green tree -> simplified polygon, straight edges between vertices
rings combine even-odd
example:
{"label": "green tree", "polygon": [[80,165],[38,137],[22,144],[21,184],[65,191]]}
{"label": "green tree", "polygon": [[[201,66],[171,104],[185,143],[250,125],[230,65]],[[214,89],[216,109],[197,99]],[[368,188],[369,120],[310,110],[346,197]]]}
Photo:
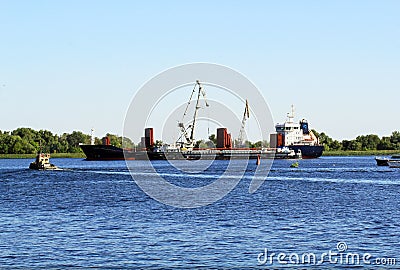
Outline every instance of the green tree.
{"label": "green tree", "polygon": [[22,139],[20,136],[16,135],[12,135],[5,133],[0,135],[0,153],[3,154],[24,154],[35,153],[35,149],[26,139]]}
{"label": "green tree", "polygon": [[319,132],[318,133],[315,129],[311,129],[311,131],[318,139],[320,135]]}
{"label": "green tree", "polygon": [[122,143],[123,148],[129,148],[131,149],[135,147],[135,145],[132,141],[132,140],[126,137],[121,137]]}
{"label": "green tree", "polygon": [[118,137],[118,136],[113,134],[107,133],[106,136],[107,137],[109,138],[110,142],[111,145],[121,148],[122,146],[122,137]]}
{"label": "green tree", "polygon": [[205,148],[200,146],[203,145],[204,147],[205,143],[204,140],[197,140],[194,145],[194,148]]}
{"label": "green tree", "polygon": [[253,148],[261,148],[263,146],[263,142],[262,141],[258,141],[253,144]]}
{"label": "green tree", "polygon": [[391,143],[390,138],[391,137],[382,137],[382,140],[381,138],[380,142],[377,147],[378,150],[394,150],[394,145]]}
{"label": "green tree", "polygon": [[82,152],[81,148],[79,146],[80,143],[87,144],[91,143],[90,142],[90,136],[82,133],[83,132],[78,131],[74,131],[70,134],[66,134],[66,139],[68,143],[68,152],[73,153]]}
{"label": "green tree", "polygon": [[52,132],[51,132],[47,130],[39,130],[38,134],[40,138],[40,142],[42,146],[42,151],[45,152],[53,153],[54,152],[58,152],[59,150],[58,148],[60,147],[58,143],[59,138],[57,135],[53,135]]}
{"label": "green tree", "polygon": [[330,145],[329,148],[334,151],[341,150],[342,146],[342,145],[338,140],[334,140]]}
{"label": "green tree", "polygon": [[101,145],[102,144],[102,140],[100,138],[96,137],[95,138],[95,142],[94,140],[95,145]]}
{"label": "green tree", "polygon": [[12,145],[10,153],[17,154],[31,154],[36,152],[36,148],[31,145],[26,139],[22,139],[20,136],[16,136],[12,135],[13,139],[13,145]]}
{"label": "green tree", "polygon": [[8,154],[9,152],[9,138],[7,137],[11,136],[5,133],[4,134],[0,134],[0,154]]}
{"label": "green tree", "polygon": [[372,135],[366,135],[358,136],[355,141],[361,144],[361,150],[376,150],[378,146],[381,141],[379,137],[376,135]]}
{"label": "green tree", "polygon": [[324,145],[324,150],[327,151],[331,150],[331,144],[333,143],[333,139],[331,138],[323,132],[319,134],[318,139],[319,137],[319,142]]}
{"label": "green tree", "polygon": [[390,141],[393,146],[393,148],[397,150],[400,149],[400,132],[398,131],[394,131],[390,137]]}
{"label": "green tree", "polygon": [[211,134],[209,137],[209,139],[215,146],[217,143],[217,139],[215,134]]}
{"label": "green tree", "polygon": [[12,134],[10,135],[18,136],[22,138],[23,139],[25,139],[30,142],[37,140],[39,137],[40,139],[38,132],[30,128],[18,128],[10,133]]}
{"label": "green tree", "polygon": [[362,145],[359,141],[358,143],[356,140],[345,141],[345,139],[342,144],[343,144],[343,149],[346,150],[354,151],[358,151],[362,150]]}
{"label": "green tree", "polygon": [[[22,154],[22,152],[27,153],[36,153],[39,148],[39,141],[41,137],[39,133],[36,131],[30,128],[18,128],[10,133],[12,134],[10,135],[19,137],[23,140],[21,141],[17,139],[16,140],[17,145],[13,146],[10,151],[14,153]],[[25,150],[20,150],[23,149]]]}
{"label": "green tree", "polygon": [[251,142],[247,140],[245,140],[244,144],[245,145],[241,147],[245,148],[254,148],[254,144]]}
{"label": "green tree", "polygon": [[63,133],[62,135],[58,137],[57,152],[64,153],[65,153],[69,152],[69,144],[67,139],[68,135],[67,133]]}

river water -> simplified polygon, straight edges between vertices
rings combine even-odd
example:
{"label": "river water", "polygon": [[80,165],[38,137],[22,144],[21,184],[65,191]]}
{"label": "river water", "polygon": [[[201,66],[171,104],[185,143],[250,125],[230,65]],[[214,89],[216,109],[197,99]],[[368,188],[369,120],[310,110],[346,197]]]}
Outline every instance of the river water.
{"label": "river water", "polygon": [[[0,159],[0,268],[61,268],[65,267],[132,268],[231,268],[310,267],[343,268],[354,267],[358,265],[371,267],[378,264],[394,269],[400,265],[400,169],[376,166],[373,157],[324,157],[313,160],[301,160],[299,168],[290,168],[291,160],[275,160],[267,179],[254,194],[248,192],[251,177],[244,177],[232,192],[217,202],[203,207],[191,209],[180,209],[165,205],[149,197],[138,187],[126,168],[125,161],[96,162],[79,159],[52,159],[53,163],[66,170],[60,171],[35,171],[27,169],[31,160],[23,159]],[[179,175],[163,161],[156,161],[152,164],[172,181],[190,186],[204,186],[218,176],[215,171],[225,168],[227,161],[216,161],[211,169],[200,175]],[[315,260],[308,260],[306,255],[315,254]],[[356,259],[349,262],[347,254]]]}

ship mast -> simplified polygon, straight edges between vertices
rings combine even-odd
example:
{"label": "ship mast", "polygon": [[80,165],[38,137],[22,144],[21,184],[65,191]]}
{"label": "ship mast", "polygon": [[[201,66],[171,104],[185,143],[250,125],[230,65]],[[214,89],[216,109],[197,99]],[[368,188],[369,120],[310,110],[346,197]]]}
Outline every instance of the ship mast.
{"label": "ship mast", "polygon": [[294,106],[292,103],[291,108],[291,112],[289,113],[287,113],[288,119],[288,123],[293,123],[294,115],[295,113]]}
{"label": "ship mast", "polygon": [[94,145],[95,143],[94,132],[94,128],[92,128],[91,131],[90,139],[91,145]]}

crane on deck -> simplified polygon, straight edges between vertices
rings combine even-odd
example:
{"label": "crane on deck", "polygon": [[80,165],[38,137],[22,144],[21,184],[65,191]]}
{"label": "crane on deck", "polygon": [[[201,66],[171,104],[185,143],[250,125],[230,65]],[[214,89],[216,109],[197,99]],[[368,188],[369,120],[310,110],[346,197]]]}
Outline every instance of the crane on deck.
{"label": "crane on deck", "polygon": [[[209,105],[206,98],[206,94],[199,80],[196,80],[196,82],[190,97],[184,113],[181,122],[178,122],[178,127],[180,128],[181,134],[180,139],[179,137],[178,141],[183,138],[185,138],[185,142],[180,146],[189,149],[193,149],[194,145],[194,134],[197,115],[199,109],[201,108],[200,103],[200,97],[203,96],[205,103],[206,106],[209,107]],[[185,126],[183,122],[186,115],[194,94],[195,94],[196,90],[197,86],[198,87],[198,91],[196,104],[193,117],[192,123],[190,124],[186,127]]]}
{"label": "crane on deck", "polygon": [[241,128],[240,130],[238,139],[239,147],[243,147],[245,143],[245,126],[246,122],[250,115],[249,104],[248,106],[248,101],[246,98],[245,108],[241,124]]}

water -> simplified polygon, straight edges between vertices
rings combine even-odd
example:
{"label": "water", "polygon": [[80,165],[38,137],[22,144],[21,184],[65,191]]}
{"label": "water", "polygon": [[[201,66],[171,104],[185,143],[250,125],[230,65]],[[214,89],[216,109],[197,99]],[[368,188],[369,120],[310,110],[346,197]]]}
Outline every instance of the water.
{"label": "water", "polygon": [[[400,169],[377,167],[372,157],[325,157],[314,160],[301,160],[299,169],[289,168],[291,160],[276,160],[267,180],[253,195],[248,193],[251,171],[242,179],[234,190],[217,203],[196,209],[179,209],[164,205],[147,196],[133,181],[123,161],[99,162],[90,162],[79,159],[52,159],[55,165],[69,170],[40,172],[27,169],[30,159],[0,160],[0,268],[33,268],[92,267],[117,268],[121,267],[142,268],[146,267],[159,268],[246,268],[259,267],[263,268],[283,266],[276,257],[262,265],[258,260],[259,254],[268,249],[268,257],[272,253],[299,254],[314,253],[318,256],[327,251],[338,252],[337,246],[338,242],[345,242],[348,248],[345,252],[361,254],[370,253],[372,258],[395,258],[400,266]],[[188,186],[201,186],[209,183],[227,166],[227,161],[218,161],[202,175],[183,176],[166,165],[165,161],[155,161],[154,166],[172,182]],[[321,266],[344,268],[343,264],[329,262],[326,258]]]}

